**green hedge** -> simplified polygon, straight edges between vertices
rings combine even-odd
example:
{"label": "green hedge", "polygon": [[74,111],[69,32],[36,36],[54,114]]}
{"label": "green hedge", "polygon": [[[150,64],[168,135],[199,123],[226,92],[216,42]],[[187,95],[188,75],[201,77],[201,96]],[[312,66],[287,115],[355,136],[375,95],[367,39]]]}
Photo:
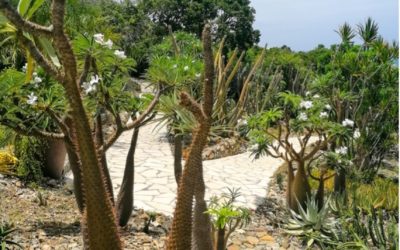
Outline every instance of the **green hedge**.
{"label": "green hedge", "polygon": [[47,151],[48,145],[45,140],[33,137],[17,136],[14,146],[15,154],[18,160],[17,171],[18,176],[26,182],[30,182],[41,183],[43,176],[43,171],[45,160],[45,152]]}

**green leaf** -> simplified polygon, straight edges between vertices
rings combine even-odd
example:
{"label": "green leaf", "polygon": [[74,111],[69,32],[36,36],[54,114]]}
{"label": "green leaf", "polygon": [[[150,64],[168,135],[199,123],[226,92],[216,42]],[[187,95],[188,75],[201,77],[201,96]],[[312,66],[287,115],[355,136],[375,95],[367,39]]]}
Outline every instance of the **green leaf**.
{"label": "green leaf", "polygon": [[5,25],[8,21],[8,19],[4,16],[5,15],[0,12],[0,26],[1,26]]}
{"label": "green leaf", "polygon": [[26,16],[27,19],[30,19],[32,16],[37,10],[44,2],[44,0],[34,0],[34,2],[31,8],[30,7]]}
{"label": "green leaf", "polygon": [[311,247],[314,242],[314,239],[310,239],[309,241],[308,239],[307,246],[307,247]]}
{"label": "green leaf", "polygon": [[19,14],[23,17],[25,17],[25,15],[27,12],[30,6],[31,2],[31,0],[20,0],[18,6],[18,10]]}
{"label": "green leaf", "polygon": [[39,41],[41,45],[44,49],[49,57],[56,67],[61,67],[61,65],[54,49],[51,43],[48,39],[41,37],[39,37]]}

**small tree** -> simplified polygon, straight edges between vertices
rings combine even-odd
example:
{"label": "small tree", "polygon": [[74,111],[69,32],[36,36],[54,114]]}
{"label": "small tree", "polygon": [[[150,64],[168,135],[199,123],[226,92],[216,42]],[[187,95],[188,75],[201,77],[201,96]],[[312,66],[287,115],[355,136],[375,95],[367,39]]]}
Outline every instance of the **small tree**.
{"label": "small tree", "polygon": [[[340,124],[329,121],[330,112],[330,107],[325,105],[325,101],[317,96],[312,99],[304,100],[301,96],[293,94],[289,92],[280,93],[280,106],[275,108],[250,117],[248,122],[250,130],[249,135],[253,144],[253,155],[257,158],[263,155],[267,155],[284,160],[288,167],[287,202],[290,209],[298,212],[298,204],[305,206],[307,199],[311,194],[309,179],[311,175],[311,163],[317,159],[323,154],[322,150],[326,149],[329,143],[340,137],[346,136],[348,130]],[[321,189],[317,195],[323,199],[323,185],[324,181],[333,176],[324,176],[324,171],[321,171],[320,182]],[[299,144],[299,149],[293,144],[297,141]]]}

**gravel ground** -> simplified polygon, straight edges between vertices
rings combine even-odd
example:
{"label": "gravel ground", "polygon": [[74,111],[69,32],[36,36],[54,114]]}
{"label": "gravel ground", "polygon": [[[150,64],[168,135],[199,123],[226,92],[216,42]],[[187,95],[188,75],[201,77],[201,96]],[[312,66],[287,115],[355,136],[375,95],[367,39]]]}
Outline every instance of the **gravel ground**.
{"label": "gravel ground", "polygon": [[[47,180],[44,186],[34,188],[26,187],[17,178],[0,175],[0,221],[11,224],[18,229],[12,235],[12,240],[22,245],[24,249],[70,249],[75,250],[82,249],[82,241],[80,233],[80,215],[75,202],[73,193],[68,189],[63,181]],[[274,176],[270,183],[267,197],[259,207],[252,212],[252,222],[244,228],[236,230],[231,236],[228,242],[228,250],[245,249],[301,249],[299,243],[294,239],[286,237],[282,229],[283,220],[286,215],[284,190],[280,190]],[[150,223],[148,233],[144,232],[144,227],[150,216],[150,212],[135,209],[128,225],[120,231],[124,242],[125,249],[164,249],[166,237],[172,218],[161,214],[156,214],[156,220]]]}

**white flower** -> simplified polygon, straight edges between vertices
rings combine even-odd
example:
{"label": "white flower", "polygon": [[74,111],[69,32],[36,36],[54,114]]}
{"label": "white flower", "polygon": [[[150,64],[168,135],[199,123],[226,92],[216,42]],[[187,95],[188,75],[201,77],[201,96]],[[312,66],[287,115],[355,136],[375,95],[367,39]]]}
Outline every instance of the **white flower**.
{"label": "white flower", "polygon": [[92,84],[89,82],[85,82],[82,84],[82,88],[84,89],[86,95],[96,90],[96,86]]}
{"label": "white flower", "polygon": [[321,97],[317,94],[312,97],[316,99],[320,98]]}
{"label": "white flower", "polygon": [[250,151],[255,151],[259,149],[259,144],[257,143],[255,144],[254,144],[250,147]]}
{"label": "white flower", "polygon": [[192,60],[192,63],[195,63],[195,60]]}
{"label": "white flower", "polygon": [[91,76],[91,79],[89,84],[92,86],[98,83],[100,79],[98,76],[99,75],[94,75],[96,76]]}
{"label": "white flower", "polygon": [[96,43],[102,44],[103,46],[104,42],[104,35],[100,33],[99,33],[97,34],[96,34],[93,36]]}
{"label": "white flower", "polygon": [[308,96],[312,93],[309,91],[308,91],[304,94],[307,96]]}
{"label": "white flower", "polygon": [[326,104],[325,107],[325,109],[330,110],[332,110],[332,107],[328,104]]}
{"label": "white flower", "polygon": [[124,51],[116,50],[114,51],[114,55],[115,55],[120,58],[122,59],[126,59],[126,55],[125,55]]}
{"label": "white flower", "polygon": [[133,120],[131,116],[130,116],[126,124],[127,125],[133,123]]}
{"label": "white flower", "polygon": [[361,134],[358,128],[354,131],[353,138],[356,139],[360,138]]}
{"label": "white flower", "polygon": [[345,146],[343,146],[335,150],[335,153],[343,155],[347,154],[348,148]]}
{"label": "white flower", "polygon": [[301,112],[298,118],[300,121],[304,121],[308,120],[307,114],[303,112]]}
{"label": "white flower", "polygon": [[36,76],[35,76],[33,80],[34,83],[37,84],[42,82],[42,79],[40,77]]}
{"label": "white flower", "polygon": [[201,74],[199,73],[197,73],[195,74],[196,78],[200,78]]}
{"label": "white flower", "polygon": [[38,97],[32,92],[29,96],[28,94],[28,98],[27,103],[30,105],[36,105]]}
{"label": "white flower", "polygon": [[32,76],[33,74],[33,77],[36,77],[38,75],[37,72],[33,72]]}
{"label": "white flower", "polygon": [[300,106],[302,108],[309,109],[313,106],[312,101],[301,101]]}
{"label": "white flower", "polygon": [[354,121],[353,121],[349,119],[344,119],[346,120],[342,121],[342,125],[346,127],[346,126],[351,127],[355,126],[354,125]]}
{"label": "white flower", "polygon": [[26,64],[22,67],[22,71],[25,72],[26,72],[27,68],[27,63],[24,63]]}
{"label": "white flower", "polygon": [[173,67],[174,69],[177,68],[177,64],[174,64]]}
{"label": "white flower", "polygon": [[186,66],[184,67],[184,71],[186,71],[190,68],[187,66]]}
{"label": "white flower", "polygon": [[239,119],[238,122],[239,125],[247,125],[247,120],[243,119]]}
{"label": "white flower", "polygon": [[102,44],[110,49],[112,49],[113,43],[109,38],[107,41]]}
{"label": "white flower", "polygon": [[321,118],[325,118],[328,117],[328,113],[326,112],[321,112],[319,117]]}

